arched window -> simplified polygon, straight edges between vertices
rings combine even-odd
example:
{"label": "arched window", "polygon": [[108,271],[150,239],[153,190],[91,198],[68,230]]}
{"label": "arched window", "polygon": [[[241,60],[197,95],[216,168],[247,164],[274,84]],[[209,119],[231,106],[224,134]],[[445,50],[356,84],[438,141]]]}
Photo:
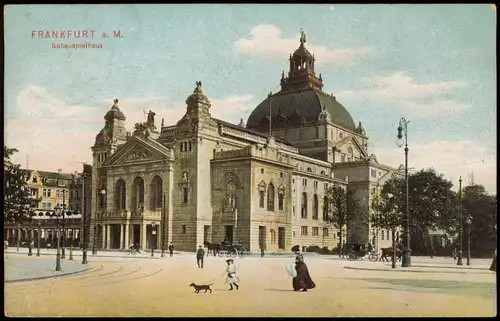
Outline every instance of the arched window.
{"label": "arched window", "polygon": [[133,182],[132,187],[132,210],[137,212],[135,213],[137,213],[141,212],[144,208],[144,180],[140,177],[136,177]]}
{"label": "arched window", "polygon": [[124,180],[123,179],[119,179],[116,184],[115,195],[115,206],[117,210],[125,210],[126,208],[126,184]]}
{"label": "arched window", "polygon": [[226,185],[226,201],[230,203],[227,203],[233,206],[236,207],[236,187],[233,181],[229,181]]}
{"label": "arched window", "polygon": [[303,218],[307,218],[307,193],[303,192],[305,193],[302,193],[302,197],[301,212],[301,217]]}
{"label": "arched window", "polygon": [[263,180],[260,184],[259,182],[258,190],[259,194],[259,206],[260,208],[264,208],[265,199],[266,185],[266,184]]}
{"label": "arched window", "polygon": [[162,205],[163,196],[162,187],[162,178],[156,175],[151,182],[149,194],[150,194],[150,210],[152,211],[156,211],[160,209],[161,209]]}
{"label": "arched window", "polygon": [[318,202],[318,198],[317,194],[314,194],[313,197],[313,219],[318,219],[318,209],[319,205]]}
{"label": "arched window", "polygon": [[285,187],[286,186],[282,185],[278,188],[278,209],[281,211],[283,211],[284,207],[284,203]]}
{"label": "arched window", "polygon": [[274,211],[274,203],[275,193],[274,186],[271,182],[268,186],[267,191],[267,210],[270,211]]}
{"label": "arched window", "polygon": [[328,221],[328,197],[326,196],[324,196],[323,205],[323,221]]}
{"label": "arched window", "polygon": [[272,244],[276,244],[276,233],[274,229],[271,229],[270,232],[270,243]]}
{"label": "arched window", "polygon": [[348,162],[354,161],[353,160],[353,151],[351,147],[349,147],[348,150]]}

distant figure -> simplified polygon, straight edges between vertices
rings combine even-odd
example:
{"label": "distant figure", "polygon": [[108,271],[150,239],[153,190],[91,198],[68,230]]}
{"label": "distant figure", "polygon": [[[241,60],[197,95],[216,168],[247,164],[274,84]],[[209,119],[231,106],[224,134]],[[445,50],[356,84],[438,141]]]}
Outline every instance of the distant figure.
{"label": "distant figure", "polygon": [[262,257],[264,257],[265,253],[265,249],[263,244],[260,244],[261,256]]}
{"label": "distant figure", "polygon": [[7,250],[9,246],[9,244],[7,240],[4,240],[4,250]]}
{"label": "distant figure", "polygon": [[434,247],[432,244],[430,247],[430,258],[433,259],[436,252]]}
{"label": "distant figure", "polygon": [[453,249],[452,255],[454,260],[458,259],[457,258],[457,250],[458,249],[454,248]]}
{"label": "distant figure", "polygon": [[493,259],[489,269],[491,271],[495,271],[496,273],[496,265],[497,255],[497,251],[495,250]]}
{"label": "distant figure", "polygon": [[367,252],[370,253],[373,251],[373,247],[371,243],[368,243],[367,248]]}
{"label": "distant figure", "polygon": [[196,257],[197,255],[197,260],[198,268],[204,269],[203,268],[203,263],[205,252],[202,246],[200,245],[197,251]]}
{"label": "distant figure", "polygon": [[49,251],[50,251],[51,247],[51,243],[49,242],[47,242],[46,245],[46,250]]}
{"label": "distant figure", "polygon": [[239,285],[236,283],[240,282],[239,278],[236,273],[236,267],[232,258],[225,261],[229,264],[228,265],[226,269],[227,274],[226,281],[230,286],[230,287],[229,291],[233,290],[233,283],[235,286],[237,291],[239,289]]}
{"label": "distant figure", "polygon": [[169,253],[169,257],[173,257],[174,250],[174,246],[172,242],[171,241],[168,247]]}

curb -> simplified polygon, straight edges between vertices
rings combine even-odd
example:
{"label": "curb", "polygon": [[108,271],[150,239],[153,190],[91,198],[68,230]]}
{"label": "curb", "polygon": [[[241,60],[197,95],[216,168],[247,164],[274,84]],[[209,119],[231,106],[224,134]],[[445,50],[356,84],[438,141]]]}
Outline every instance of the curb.
{"label": "curb", "polygon": [[[344,266],[344,269],[356,270],[373,271],[394,272],[403,272],[424,273],[445,273],[451,274],[449,273],[458,274],[489,274],[489,273],[467,272],[463,270],[461,271],[451,271],[427,270],[410,270],[411,266],[410,268],[404,268],[400,267],[395,269],[379,269],[367,268],[363,268]],[[480,270],[483,271],[488,271],[488,269],[483,269],[485,270]]]}
{"label": "curb", "polygon": [[40,280],[54,278],[82,273],[92,269],[94,268],[87,268],[82,270],[71,272],[65,273],[57,275],[47,276],[39,277],[35,277],[24,279],[4,280],[6,281],[3,282],[8,283],[29,282],[30,281]]}

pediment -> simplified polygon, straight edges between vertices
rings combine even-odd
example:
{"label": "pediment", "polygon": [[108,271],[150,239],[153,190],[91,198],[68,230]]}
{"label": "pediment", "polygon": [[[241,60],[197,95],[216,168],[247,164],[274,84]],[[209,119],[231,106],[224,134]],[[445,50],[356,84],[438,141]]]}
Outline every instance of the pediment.
{"label": "pediment", "polygon": [[368,158],[369,156],[358,140],[354,135],[353,135],[346,137],[335,144],[335,148],[338,149],[348,144],[352,147],[353,145],[363,158]]}
{"label": "pediment", "polygon": [[136,163],[156,161],[173,161],[173,155],[172,150],[151,139],[145,140],[138,137],[132,137],[119,149],[108,160],[105,164],[105,166],[131,165]]}

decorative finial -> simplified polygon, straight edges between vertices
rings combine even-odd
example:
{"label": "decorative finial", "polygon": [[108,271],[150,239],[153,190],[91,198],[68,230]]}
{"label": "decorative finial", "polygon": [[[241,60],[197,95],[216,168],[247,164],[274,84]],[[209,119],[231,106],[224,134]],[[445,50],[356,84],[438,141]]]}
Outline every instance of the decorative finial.
{"label": "decorative finial", "polygon": [[306,36],[303,30],[302,31],[302,27],[300,31],[301,35],[300,40],[301,45],[303,45],[306,41]]}
{"label": "decorative finial", "polygon": [[284,79],[284,70],[282,70],[282,79]]}
{"label": "decorative finial", "polygon": [[161,127],[164,127],[164,118],[162,118],[161,125]]}
{"label": "decorative finial", "polygon": [[320,72],[319,76],[319,80],[323,81],[322,80],[322,76]]}
{"label": "decorative finial", "polygon": [[113,101],[115,106],[116,105],[118,104],[118,99],[114,99]]}
{"label": "decorative finial", "polygon": [[202,82],[200,81],[196,81],[196,87],[198,88],[202,87]]}

